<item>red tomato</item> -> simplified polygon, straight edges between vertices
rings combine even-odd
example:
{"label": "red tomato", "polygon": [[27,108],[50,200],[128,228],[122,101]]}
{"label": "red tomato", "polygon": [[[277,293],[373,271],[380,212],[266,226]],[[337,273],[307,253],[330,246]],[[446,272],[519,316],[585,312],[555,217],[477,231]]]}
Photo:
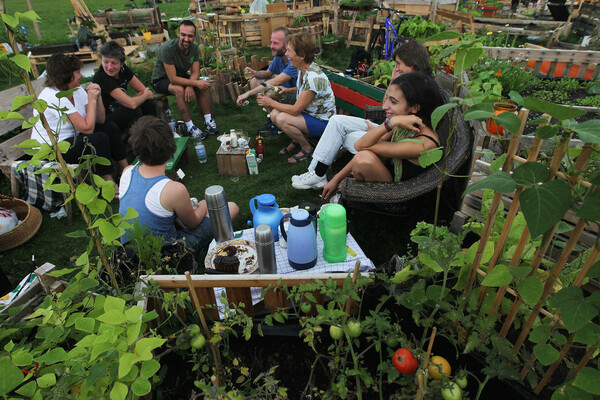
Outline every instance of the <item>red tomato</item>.
{"label": "red tomato", "polygon": [[394,366],[400,373],[407,374],[413,373],[418,368],[418,362],[411,352],[411,351],[405,348],[401,348],[396,350],[393,356],[392,362]]}

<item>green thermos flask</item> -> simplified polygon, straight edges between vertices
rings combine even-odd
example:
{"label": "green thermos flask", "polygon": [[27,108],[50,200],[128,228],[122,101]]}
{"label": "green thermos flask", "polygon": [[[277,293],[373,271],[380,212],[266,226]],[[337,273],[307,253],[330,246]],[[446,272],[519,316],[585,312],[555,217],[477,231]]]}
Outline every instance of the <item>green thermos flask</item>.
{"label": "green thermos flask", "polygon": [[335,263],[345,261],[347,254],[346,248],[347,228],[346,211],[344,207],[338,204],[329,204],[319,212],[319,217],[318,221],[320,234],[324,244],[323,254],[323,258],[330,263]]}

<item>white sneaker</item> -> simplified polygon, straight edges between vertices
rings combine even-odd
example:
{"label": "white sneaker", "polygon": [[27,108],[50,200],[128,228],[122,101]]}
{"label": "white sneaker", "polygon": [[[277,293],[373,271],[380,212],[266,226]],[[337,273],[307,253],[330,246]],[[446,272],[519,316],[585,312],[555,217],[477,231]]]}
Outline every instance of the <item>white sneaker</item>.
{"label": "white sneaker", "polygon": [[299,176],[297,180],[292,182],[292,186],[297,189],[321,189],[326,185],[328,181],[326,176],[320,177],[315,174],[313,170]]}
{"label": "white sneaker", "polygon": [[291,179],[292,183],[295,182],[306,179],[310,175],[311,171],[308,171],[304,173],[299,175],[293,175]]}
{"label": "white sneaker", "polygon": [[210,121],[205,123],[205,128],[208,133],[213,134],[218,134],[219,132],[215,121],[213,120],[215,119],[211,119]]}
{"label": "white sneaker", "polygon": [[208,136],[208,133],[204,132],[197,127],[196,126],[192,126],[192,128],[188,130],[188,132],[191,138],[195,140],[204,139]]}

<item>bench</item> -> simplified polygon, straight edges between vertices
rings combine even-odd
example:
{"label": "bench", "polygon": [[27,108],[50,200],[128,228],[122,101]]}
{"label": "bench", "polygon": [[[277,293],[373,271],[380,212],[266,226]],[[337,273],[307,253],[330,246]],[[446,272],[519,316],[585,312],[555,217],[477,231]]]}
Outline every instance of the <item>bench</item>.
{"label": "bench", "polygon": [[381,106],[385,94],[385,90],[383,90],[360,80],[339,74],[340,71],[330,67],[322,67],[322,69],[327,76],[331,84],[335,97],[336,107],[346,113],[354,116],[363,118],[365,115],[365,110],[367,106]]}
{"label": "bench", "polygon": [[[190,137],[179,137],[179,138],[175,138],[176,150],[172,157],[167,161],[166,168],[166,175],[172,178],[176,175],[176,168],[180,161],[187,162],[187,157],[186,147]],[[141,164],[137,157],[132,163],[132,165],[136,165]]]}

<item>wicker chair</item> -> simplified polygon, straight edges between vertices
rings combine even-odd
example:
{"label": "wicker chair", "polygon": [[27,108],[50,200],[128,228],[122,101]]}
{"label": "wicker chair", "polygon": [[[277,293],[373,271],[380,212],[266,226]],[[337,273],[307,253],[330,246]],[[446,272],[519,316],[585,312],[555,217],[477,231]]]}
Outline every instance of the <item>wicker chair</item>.
{"label": "wicker chair", "polygon": [[[467,178],[460,177],[454,178],[440,172],[435,166],[431,166],[418,176],[400,182],[390,183],[362,182],[347,178],[341,185],[341,203],[347,207],[394,215],[407,215],[429,204],[423,202],[423,196],[436,190],[442,176],[444,180],[442,196],[442,215],[448,218],[459,208],[461,197],[467,183]],[[472,131],[459,114],[457,119],[456,126],[451,143],[451,150],[448,157],[446,170],[449,174],[467,176],[470,168],[474,138]],[[449,119],[447,115],[440,122],[436,130],[442,144],[446,144],[449,133]],[[381,117],[377,109],[365,108],[366,119],[377,119]],[[442,97],[446,103],[451,95],[448,91],[442,89]],[[436,165],[442,170],[445,161],[441,159]]]}

